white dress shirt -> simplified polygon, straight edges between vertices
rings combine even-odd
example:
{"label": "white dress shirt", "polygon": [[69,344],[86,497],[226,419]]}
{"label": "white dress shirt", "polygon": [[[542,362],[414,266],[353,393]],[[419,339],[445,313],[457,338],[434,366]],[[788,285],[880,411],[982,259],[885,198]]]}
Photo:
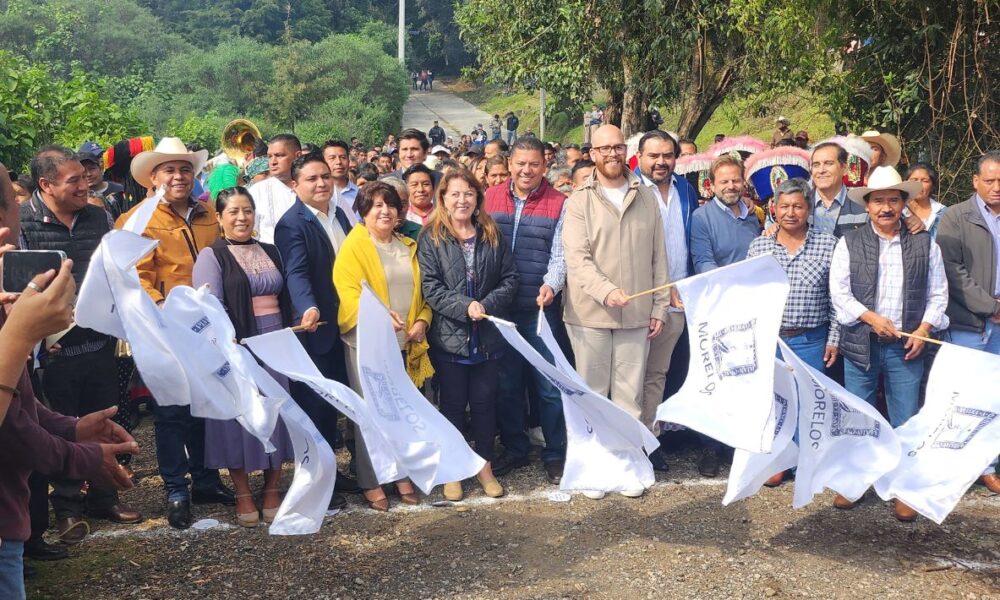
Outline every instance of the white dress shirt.
{"label": "white dress shirt", "polygon": [[257,240],[272,244],[274,243],[274,231],[277,223],[287,210],[293,206],[297,197],[293,190],[275,177],[269,177],[253,185],[249,189],[255,204]]}
{"label": "white dress shirt", "polygon": [[[679,194],[672,180],[668,192],[668,197],[665,202],[659,187],[649,179],[640,174],[640,181],[652,190],[657,199],[662,219],[667,257],[669,282],[675,282],[688,277],[688,252],[685,229],[681,210]],[[670,307],[671,312],[682,312],[678,309]]]}
{"label": "white dress shirt", "polygon": [[330,239],[335,254],[339,253],[341,245],[345,241],[347,233],[343,229],[339,222],[335,216],[329,216],[329,213],[335,213],[336,208],[331,202],[327,215],[307,204],[305,205],[315,216]]}
{"label": "white dress shirt", "polygon": [[[879,241],[879,262],[876,304],[873,311],[891,321],[897,330],[903,331],[902,317],[904,280],[901,245],[898,233],[891,238],[885,238],[875,230]],[[840,238],[834,251],[830,271],[830,292],[839,322],[845,326],[855,325],[868,309],[854,297],[851,287],[850,270],[850,256],[845,238]],[[948,287],[940,249],[937,244],[932,242],[929,251],[929,262],[927,280],[926,305],[922,321],[928,323],[936,330],[946,329],[950,322],[945,313],[948,302]]]}

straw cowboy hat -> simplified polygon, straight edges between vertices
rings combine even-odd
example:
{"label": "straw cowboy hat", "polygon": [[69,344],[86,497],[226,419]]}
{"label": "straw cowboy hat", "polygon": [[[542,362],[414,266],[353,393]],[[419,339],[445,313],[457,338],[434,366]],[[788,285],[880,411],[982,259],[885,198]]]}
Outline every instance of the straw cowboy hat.
{"label": "straw cowboy hat", "polygon": [[130,169],[132,175],[139,184],[146,188],[152,188],[151,175],[155,168],[164,163],[174,161],[185,161],[191,164],[196,176],[204,167],[208,158],[208,150],[202,150],[195,152],[188,151],[184,144],[178,137],[163,137],[152,151],[141,152],[132,161]]}
{"label": "straw cowboy hat", "polygon": [[902,192],[906,195],[904,199],[914,197],[921,189],[921,183],[917,181],[903,181],[895,167],[881,166],[871,171],[866,187],[848,188],[848,197],[857,204],[865,205],[865,196],[872,192],[888,190],[897,190]]}
{"label": "straw cowboy hat", "polygon": [[882,166],[896,167],[901,157],[901,147],[899,141],[894,135],[887,133],[881,133],[876,130],[870,130],[864,132],[861,136],[866,142],[878,144],[882,148],[884,158]]}

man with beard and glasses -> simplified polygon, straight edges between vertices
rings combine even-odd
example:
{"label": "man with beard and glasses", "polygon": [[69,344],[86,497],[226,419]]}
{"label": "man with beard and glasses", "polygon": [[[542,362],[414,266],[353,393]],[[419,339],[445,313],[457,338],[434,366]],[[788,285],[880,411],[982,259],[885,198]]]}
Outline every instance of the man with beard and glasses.
{"label": "man with beard and glasses", "polygon": [[[567,296],[564,318],[576,360],[576,368],[592,391],[607,397],[636,418],[641,416],[646,359],[650,341],[661,334],[671,296],[666,289],[629,300],[628,295],[665,285],[668,281],[667,255],[661,214],[655,194],[626,168],[626,146],[621,130],[612,124],[594,130],[592,156],[595,160],[595,173],[567,199],[563,239],[567,269]],[[623,490],[623,496],[639,497],[643,490]],[[604,494],[597,492],[587,495],[599,499]]]}
{"label": "man with beard and glasses", "polygon": [[[750,244],[761,232],[760,223],[755,214],[750,212],[742,197],[745,186],[743,162],[727,153],[715,159],[710,168],[710,179],[714,198],[695,210],[691,218],[690,249],[694,272],[699,274],[746,259]],[[699,434],[703,444],[703,451],[698,466],[699,473],[706,477],[716,477],[719,473],[719,465],[723,444],[706,436]]]}
{"label": "man with beard and glasses", "polygon": [[[674,169],[680,150],[678,142],[669,134],[659,129],[644,133],[638,144],[638,164],[635,173],[656,197],[663,224],[669,281],[675,282],[689,276],[689,254],[688,249],[691,217],[698,205],[698,195],[683,177],[674,174]],[[683,308],[670,307],[662,335],[653,339],[650,344],[644,382],[641,421],[656,434],[655,413],[663,399],[667,376],[673,354],[685,328]],[[650,457],[656,470],[667,471],[667,465],[661,452],[657,450]],[[681,304],[673,287],[671,293],[675,305]]]}
{"label": "man with beard and glasses", "polygon": [[[833,254],[830,272],[830,295],[841,327],[840,350],[844,357],[845,386],[848,391],[875,406],[880,376],[884,376],[885,396],[890,424],[896,429],[916,414],[925,363],[921,355],[925,341],[933,331],[947,329],[948,284],[941,251],[926,232],[912,233],[902,224],[902,216],[907,198],[920,191],[921,183],[913,181],[904,182],[894,167],[877,167],[871,172],[867,186],[849,189],[848,199],[866,208],[870,223],[851,231],[839,240]],[[897,500],[894,513],[900,521],[914,521],[917,513]],[[833,506],[850,510],[857,504],[837,494]],[[914,337],[902,337],[899,332],[912,333]]]}

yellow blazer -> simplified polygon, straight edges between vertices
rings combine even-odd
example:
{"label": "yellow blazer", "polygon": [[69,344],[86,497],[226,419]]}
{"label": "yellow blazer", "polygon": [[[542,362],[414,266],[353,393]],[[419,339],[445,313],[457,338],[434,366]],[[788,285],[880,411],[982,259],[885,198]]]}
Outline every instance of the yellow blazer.
{"label": "yellow blazer", "polygon": [[[349,233],[337,254],[333,271],[333,281],[339,297],[338,323],[341,332],[349,332],[357,326],[362,282],[367,282],[374,293],[388,306],[389,302],[388,282],[376,248],[366,227],[359,223]],[[424,320],[429,326],[433,312],[422,296],[421,276],[416,254],[416,242],[407,237],[397,237],[409,248],[413,278],[413,293],[406,319],[407,330],[418,320]],[[405,347],[408,375],[419,388],[427,378],[434,374],[428,354],[428,344],[426,339],[421,342],[408,342]]]}

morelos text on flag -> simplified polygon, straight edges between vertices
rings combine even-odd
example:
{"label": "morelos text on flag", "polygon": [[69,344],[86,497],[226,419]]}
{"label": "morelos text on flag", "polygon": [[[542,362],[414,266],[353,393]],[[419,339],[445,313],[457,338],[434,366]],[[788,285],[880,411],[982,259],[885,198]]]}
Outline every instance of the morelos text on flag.
{"label": "morelos text on flag", "polygon": [[798,389],[799,405],[798,435],[799,452],[793,500],[793,508],[800,508],[810,503],[814,495],[828,487],[853,502],[858,500],[873,483],[898,464],[901,452],[900,442],[888,422],[870,405],[800,360],[785,343],[779,340],[782,355],[793,369]]}
{"label": "morelos text on flag", "polygon": [[649,488],[655,481],[652,465],[646,455],[659,447],[658,441],[639,421],[609,400],[593,392],[569,364],[558,345],[545,318],[540,317],[538,334],[554,358],[555,364],[549,363],[521,336],[513,323],[492,317],[488,317],[512,347],[518,352],[561,392],[567,431],[567,447],[565,465],[559,489],[566,490],[623,491]]}
{"label": "morelos text on flag", "polygon": [[358,373],[373,428],[384,440],[383,445],[391,454],[399,469],[395,479],[407,477],[426,494],[439,484],[463,480],[480,473],[486,462],[473,451],[462,435],[424,396],[413,384],[407,372],[388,310],[365,283],[361,293],[357,336],[358,344]]}
{"label": "morelos text on flag", "polygon": [[786,273],[772,256],[766,254],[676,282],[675,286],[683,299],[690,343],[691,360],[686,379],[681,389],[657,409],[657,420],[686,426],[730,446],[756,453],[768,453],[774,441],[773,397],[775,350],[789,285]]}
{"label": "morelos text on flag", "polygon": [[895,431],[902,445],[902,455],[898,466],[875,483],[876,492],[884,499],[897,498],[916,511],[939,524],[949,515],[965,492],[1000,452],[1000,356],[945,343],[938,352],[928,380],[925,403],[922,410]]}
{"label": "morelos text on flag", "polygon": [[797,425],[799,400],[795,380],[790,367],[780,359],[776,359],[774,374],[773,412],[775,416],[773,433],[774,439],[770,453],[753,453],[739,449],[735,450],[729,477],[727,491],[723,501],[723,505],[755,495],[771,476],[796,466],[798,458],[798,447],[793,438]]}

